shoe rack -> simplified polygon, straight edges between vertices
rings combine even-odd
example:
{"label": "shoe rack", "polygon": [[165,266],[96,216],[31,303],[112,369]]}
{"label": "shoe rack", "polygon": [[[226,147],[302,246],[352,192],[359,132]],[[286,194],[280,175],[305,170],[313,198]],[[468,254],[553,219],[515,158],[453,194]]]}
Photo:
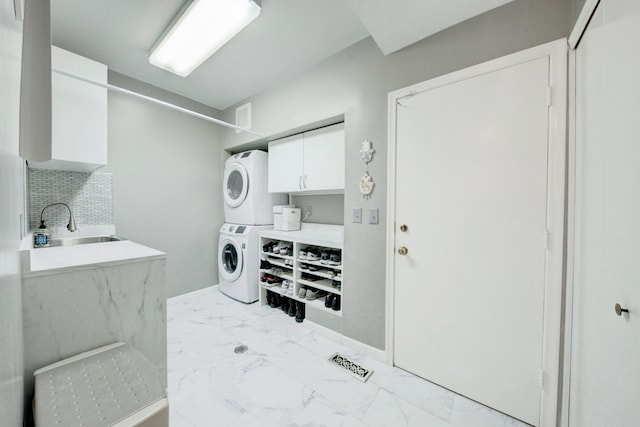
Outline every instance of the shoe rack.
{"label": "shoe rack", "polygon": [[[292,232],[265,231],[260,234],[260,259],[261,264],[259,282],[260,291],[259,300],[261,305],[267,305],[267,290],[305,304],[305,309],[319,310],[338,317],[342,316],[343,301],[342,297],[343,269],[342,249],[341,244],[324,241],[319,244],[317,240],[310,239],[305,240],[301,232],[295,232],[296,236],[291,236]],[[318,292],[327,295],[311,300],[300,296],[300,288]],[[306,253],[311,248],[320,258],[323,253],[329,254],[329,259],[308,260],[305,256],[301,256],[301,252]],[[274,245],[278,247],[292,248],[289,252],[279,253],[274,253],[269,247]],[[325,305],[328,295],[331,299],[329,308]],[[287,290],[282,287],[282,282],[288,282]],[[271,267],[266,266],[263,261],[267,261]],[[330,254],[334,254],[334,260],[330,259]],[[270,279],[264,282],[265,276]],[[289,288],[293,288],[291,292],[287,292]],[[333,303],[338,298],[338,304]]]}

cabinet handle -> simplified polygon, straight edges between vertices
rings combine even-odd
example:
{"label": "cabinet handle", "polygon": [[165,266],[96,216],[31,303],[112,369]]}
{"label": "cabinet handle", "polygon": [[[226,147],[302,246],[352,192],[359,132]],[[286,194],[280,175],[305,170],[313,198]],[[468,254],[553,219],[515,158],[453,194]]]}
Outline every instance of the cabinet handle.
{"label": "cabinet handle", "polygon": [[306,182],[307,178],[306,174],[305,173],[303,181],[303,185],[306,190],[307,186]]}
{"label": "cabinet handle", "polygon": [[299,189],[302,189],[302,176],[300,176],[299,179]]}
{"label": "cabinet handle", "polygon": [[398,250],[398,254],[402,255],[404,255],[402,256],[407,255],[408,251],[409,250],[405,247],[400,247]]}

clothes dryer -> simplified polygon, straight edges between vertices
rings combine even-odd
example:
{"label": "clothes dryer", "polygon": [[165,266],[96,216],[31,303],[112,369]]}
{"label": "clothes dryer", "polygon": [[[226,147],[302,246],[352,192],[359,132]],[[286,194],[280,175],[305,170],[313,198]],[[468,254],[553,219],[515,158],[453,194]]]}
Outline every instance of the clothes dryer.
{"label": "clothes dryer", "polygon": [[222,293],[236,300],[246,303],[251,303],[258,300],[259,290],[258,284],[259,280],[259,231],[273,229],[273,226],[253,226],[233,224],[224,224],[220,230],[218,258],[219,288]]}
{"label": "clothes dryer", "polygon": [[272,209],[274,205],[288,204],[288,195],[280,193],[268,193],[268,153],[258,150],[253,150],[233,155],[225,162],[223,186],[224,208],[225,222],[233,224],[260,225],[273,224],[273,214]]}

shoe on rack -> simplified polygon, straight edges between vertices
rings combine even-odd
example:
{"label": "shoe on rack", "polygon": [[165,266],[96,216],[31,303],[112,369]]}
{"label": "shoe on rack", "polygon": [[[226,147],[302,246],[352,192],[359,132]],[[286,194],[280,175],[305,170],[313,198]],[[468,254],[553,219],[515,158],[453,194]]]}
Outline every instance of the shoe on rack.
{"label": "shoe on rack", "polygon": [[293,246],[289,246],[287,249],[286,255],[291,256],[293,256]]}
{"label": "shoe on rack", "polygon": [[340,295],[335,295],[335,296],[332,302],[331,308],[335,311],[339,311],[340,309],[340,302],[341,298]]}
{"label": "shoe on rack", "polygon": [[296,301],[291,300],[289,304],[288,312],[287,313],[290,317],[294,317],[296,314]]}
{"label": "shoe on rack", "polygon": [[329,265],[336,266],[342,265],[341,264],[341,257],[340,252],[336,251],[335,251],[330,254]]}
{"label": "shoe on rack", "polygon": [[301,302],[296,302],[296,309],[295,320],[297,323],[301,323],[304,320],[305,316],[305,304]]}
{"label": "shoe on rack", "polygon": [[300,250],[298,255],[298,259],[301,260],[306,260],[307,258],[307,254],[305,250]]}
{"label": "shoe on rack", "polygon": [[320,253],[318,249],[314,248],[308,248],[307,251],[307,260],[310,261],[316,261],[320,260]]}
{"label": "shoe on rack", "polygon": [[288,313],[290,302],[291,304],[291,300],[289,298],[282,296],[281,299],[282,299],[281,308],[284,313]]}
{"label": "shoe on rack", "polygon": [[284,279],[281,284],[281,288],[284,292],[285,291],[288,289],[290,282],[291,281]]}
{"label": "shoe on rack", "polygon": [[303,299],[306,297],[307,293],[307,288],[302,286],[299,289],[298,293],[298,297],[302,299]]}
{"label": "shoe on rack", "polygon": [[260,277],[260,281],[264,283],[267,282],[267,279],[269,275],[265,273],[263,273]]}
{"label": "shoe on rack", "polygon": [[320,262],[323,264],[327,264],[329,263],[330,255],[331,255],[329,251],[327,250],[323,250],[321,253],[320,258]]}
{"label": "shoe on rack", "polygon": [[303,270],[309,270],[309,266],[310,265],[301,263],[300,265],[300,269]]}
{"label": "shoe on rack", "polygon": [[273,302],[273,293],[271,291],[267,291],[266,295],[266,299],[267,305],[272,306]]}
{"label": "shoe on rack", "polygon": [[326,295],[324,303],[325,307],[330,308],[331,308],[333,304],[333,300],[336,295],[331,293],[330,293]]}
{"label": "shoe on rack", "polygon": [[319,290],[311,288],[308,288],[306,294],[305,299],[309,301],[313,301],[313,300],[317,299],[320,292]]}
{"label": "shoe on rack", "polygon": [[261,259],[260,265],[260,269],[267,270],[265,269],[270,269],[272,265],[271,264],[268,260],[264,259]]}
{"label": "shoe on rack", "polygon": [[262,247],[263,252],[268,253],[272,253],[272,249],[275,244],[275,242],[270,242],[266,244]]}
{"label": "shoe on rack", "polygon": [[287,295],[292,296],[293,296],[294,291],[294,287],[293,283],[290,283],[289,287],[286,292]]}
{"label": "shoe on rack", "polygon": [[313,265],[309,265],[309,271],[319,271],[321,268],[319,266]]}

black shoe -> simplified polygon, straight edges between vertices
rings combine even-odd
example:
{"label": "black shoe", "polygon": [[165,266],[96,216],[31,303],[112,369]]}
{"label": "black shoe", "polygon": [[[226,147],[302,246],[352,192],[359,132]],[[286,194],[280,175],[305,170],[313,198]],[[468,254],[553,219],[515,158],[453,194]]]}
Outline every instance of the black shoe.
{"label": "black shoe", "polygon": [[335,296],[335,294],[329,293],[325,298],[324,304],[326,308],[331,308],[333,304],[333,300]]}
{"label": "black shoe", "polygon": [[337,311],[341,310],[340,309],[340,302],[341,298],[340,295],[335,295],[331,306],[332,310]]}
{"label": "black shoe", "polygon": [[262,259],[260,265],[260,269],[262,269],[267,270],[272,268],[272,264],[268,261],[264,259]]}
{"label": "black shoe", "polygon": [[289,307],[291,301],[286,297],[282,297],[282,303],[281,307],[283,312],[288,313]]}
{"label": "black shoe", "polygon": [[273,301],[273,308],[277,308],[281,306],[282,301],[282,297],[280,295],[276,294],[274,294]]}
{"label": "black shoe", "polygon": [[295,321],[299,323],[300,323],[304,320],[305,314],[305,304],[301,302],[296,302],[296,310]]}
{"label": "black shoe", "polygon": [[273,307],[272,304],[273,296],[272,292],[268,291],[267,290],[266,297],[266,301],[269,306]]}
{"label": "black shoe", "polygon": [[291,318],[292,317],[296,316],[296,302],[292,300],[291,300],[289,305],[288,314]]}

